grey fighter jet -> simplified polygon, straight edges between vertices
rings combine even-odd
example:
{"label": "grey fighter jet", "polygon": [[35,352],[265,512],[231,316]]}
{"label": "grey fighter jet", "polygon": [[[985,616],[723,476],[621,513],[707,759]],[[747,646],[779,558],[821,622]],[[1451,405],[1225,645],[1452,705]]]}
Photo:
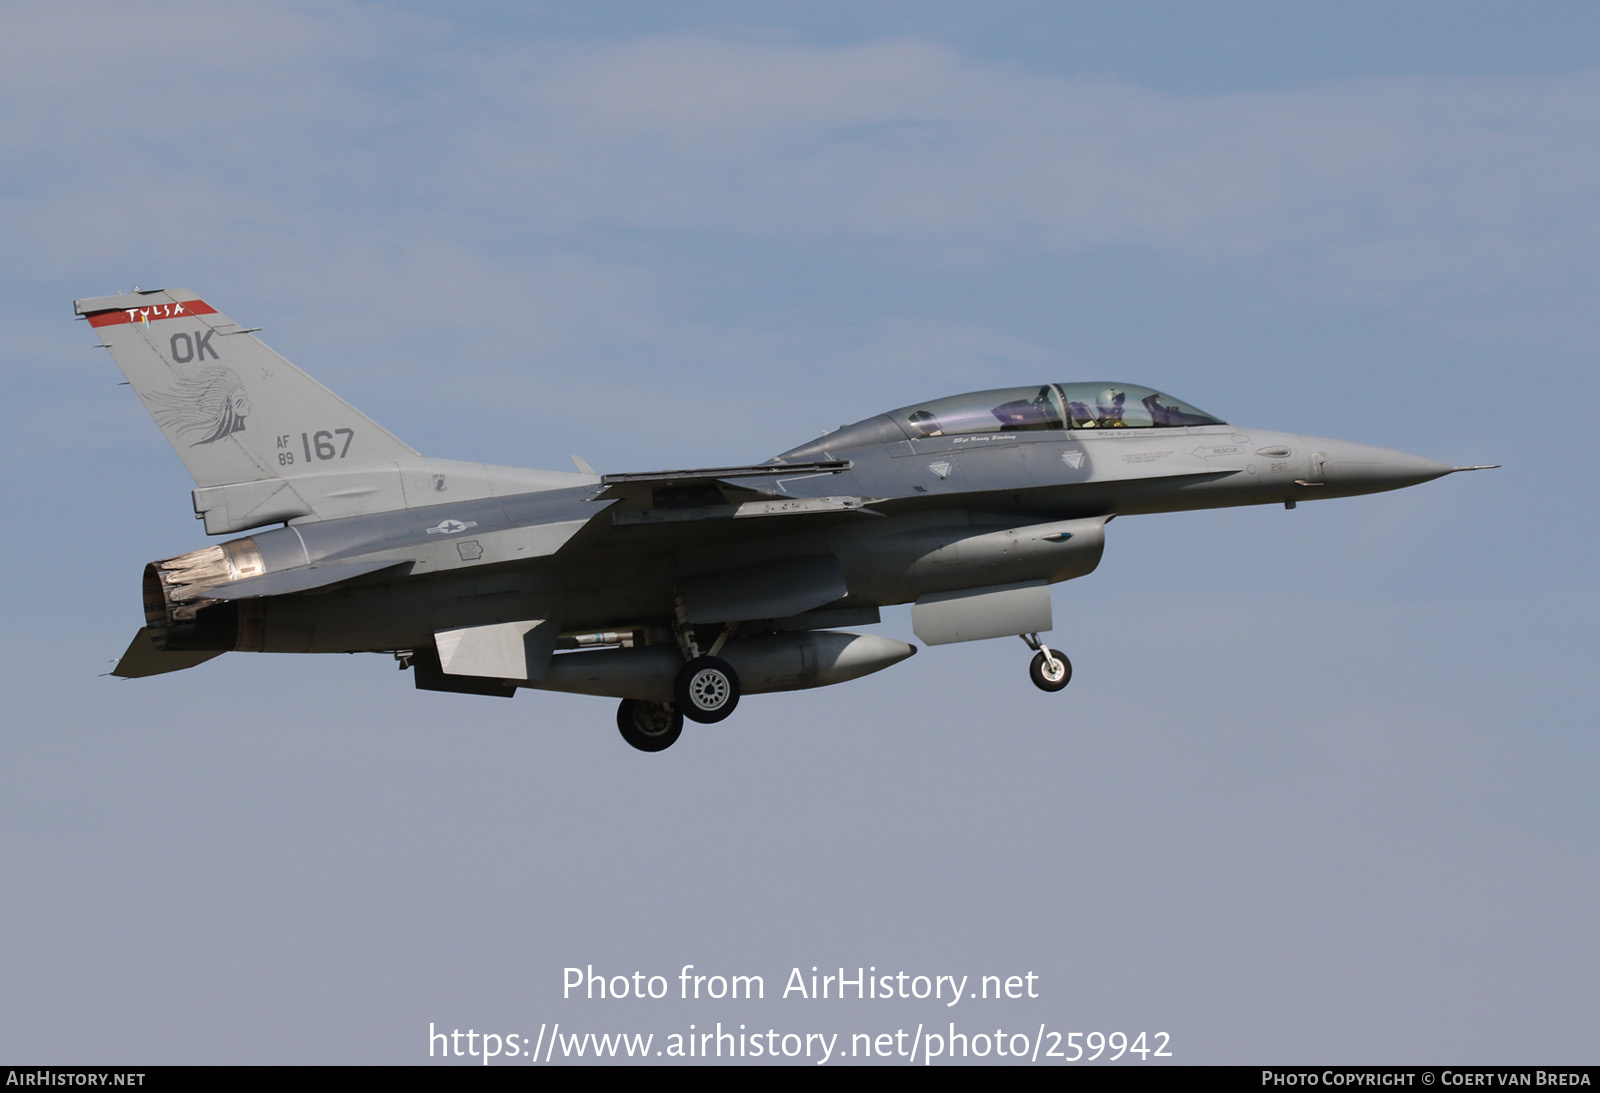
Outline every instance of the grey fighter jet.
{"label": "grey fighter jet", "polygon": [[707,724],[727,718],[743,695],[830,685],[881,670],[914,654],[914,645],[834,628],[877,623],[881,605],[911,603],[914,634],[928,645],[1019,635],[1033,650],[1031,680],[1048,692],[1068,685],[1070,661],[1039,637],[1053,627],[1049,585],[1093,572],[1101,556],[1107,523],[1118,515],[1297,501],[1395,490],[1465,469],[1382,448],[1235,426],[1156,390],[1120,382],[1043,383],[916,402],[808,441],[760,464],[610,475],[526,470],[425,458],[304,374],[189,290],[139,291],[75,301],[76,314],[89,322],[194,478],[193,509],[211,536],[266,529],[146,565],[142,582],[145,621],[112,674],[135,678],[191,667],[227,651],[390,653],[422,689],[505,697],[522,687],[620,698],[616,722],[629,745],[654,752],[675,743],[686,719]]}

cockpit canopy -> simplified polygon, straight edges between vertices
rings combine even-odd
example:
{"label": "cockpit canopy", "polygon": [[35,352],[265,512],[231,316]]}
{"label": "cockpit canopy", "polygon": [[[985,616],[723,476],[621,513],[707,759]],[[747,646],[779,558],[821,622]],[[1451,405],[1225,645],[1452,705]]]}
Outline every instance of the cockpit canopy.
{"label": "cockpit canopy", "polygon": [[1042,430],[1143,429],[1225,424],[1218,419],[1157,390],[1135,385],[1103,381],[1000,389],[959,395],[903,407],[844,427],[782,454],[779,459],[811,458],[822,453],[905,440],[972,434]]}

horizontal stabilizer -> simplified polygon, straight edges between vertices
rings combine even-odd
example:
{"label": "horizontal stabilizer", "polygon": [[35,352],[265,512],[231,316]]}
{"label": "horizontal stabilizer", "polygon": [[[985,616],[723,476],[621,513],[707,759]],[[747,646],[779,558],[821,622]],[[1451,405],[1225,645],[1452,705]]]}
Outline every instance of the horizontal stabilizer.
{"label": "horizontal stabilizer", "polygon": [[146,627],[138,631],[120,660],[110,674],[120,678],[141,678],[190,668],[221,655],[223,650],[181,651],[168,651],[158,650],[152,641],[150,629]]}
{"label": "horizontal stabilizer", "polygon": [[227,582],[204,590],[203,595],[207,598],[223,600],[237,600],[304,592],[325,588],[384,570],[400,570],[411,565],[411,561],[364,560],[345,562],[335,562],[298,568]]}

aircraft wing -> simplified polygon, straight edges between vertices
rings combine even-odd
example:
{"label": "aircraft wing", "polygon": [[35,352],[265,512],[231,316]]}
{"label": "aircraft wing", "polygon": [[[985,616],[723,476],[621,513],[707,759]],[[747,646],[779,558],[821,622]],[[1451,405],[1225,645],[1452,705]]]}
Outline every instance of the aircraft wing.
{"label": "aircraft wing", "polygon": [[[853,495],[793,497],[782,489],[782,480],[838,474],[852,468],[850,460],[828,460],[797,463],[704,468],[604,475],[601,480],[602,490],[595,499],[619,502],[612,510],[612,520],[618,526],[771,516],[860,511],[878,499]],[[764,485],[769,480],[777,489]]]}
{"label": "aircraft wing", "polygon": [[825,460],[784,464],[770,464],[610,474],[602,476],[601,482],[606,487],[680,485],[746,479],[807,477],[819,474],[837,474],[852,468],[850,460]]}

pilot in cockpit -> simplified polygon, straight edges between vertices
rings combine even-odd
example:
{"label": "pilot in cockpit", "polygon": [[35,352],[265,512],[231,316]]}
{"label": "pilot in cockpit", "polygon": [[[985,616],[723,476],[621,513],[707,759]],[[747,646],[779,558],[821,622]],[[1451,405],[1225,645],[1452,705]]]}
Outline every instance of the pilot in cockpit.
{"label": "pilot in cockpit", "polygon": [[920,437],[934,437],[943,435],[943,431],[936,416],[927,410],[919,410],[910,414],[907,420],[917,432]]}
{"label": "pilot in cockpit", "polygon": [[1126,394],[1122,389],[1108,388],[1099,392],[1092,417],[1089,409],[1084,403],[1074,401],[1069,404],[1073,426],[1077,428],[1121,428],[1126,426],[1123,416]]}
{"label": "pilot in cockpit", "polygon": [[1123,419],[1124,404],[1126,396],[1124,390],[1109,388],[1102,391],[1096,401],[1097,426],[1102,428],[1125,427],[1126,423]]}

